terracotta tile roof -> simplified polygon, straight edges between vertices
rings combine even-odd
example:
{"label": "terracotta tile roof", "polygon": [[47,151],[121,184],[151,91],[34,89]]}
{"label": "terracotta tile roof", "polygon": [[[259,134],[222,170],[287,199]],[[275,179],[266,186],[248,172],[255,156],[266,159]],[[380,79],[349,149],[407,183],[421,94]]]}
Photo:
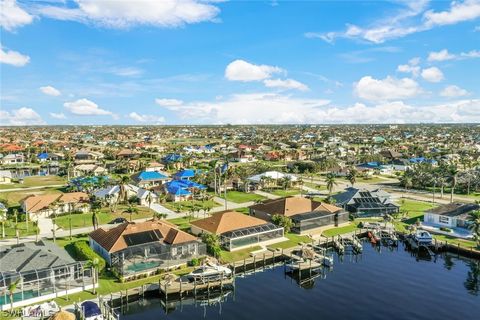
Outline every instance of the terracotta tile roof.
{"label": "terracotta tile roof", "polygon": [[315,201],[310,199],[298,197],[286,197],[288,198],[283,198],[267,201],[263,203],[254,205],[249,208],[267,213],[271,215],[278,214],[288,216],[293,216],[298,214],[310,212],[315,211],[327,211],[332,213],[337,212],[342,210],[342,209],[333,205],[325,203]]}
{"label": "terracotta tile roof", "polygon": [[191,224],[199,228],[211,233],[220,234],[227,232],[244,228],[252,227],[261,225],[266,224],[265,220],[260,219],[247,215],[238,212],[228,211],[221,212],[215,213],[211,216],[207,218],[191,222]]}
{"label": "terracotta tile roof", "polygon": [[100,228],[90,233],[89,236],[110,253],[120,251],[128,247],[125,236],[145,233],[151,231],[155,232],[156,238],[152,238],[150,242],[162,241],[168,244],[177,244],[189,242],[197,240],[197,238],[187,233],[177,229],[175,225],[162,220],[150,220],[140,223],[131,223],[127,222],[108,230]]}
{"label": "terracotta tile roof", "polygon": [[34,213],[47,208],[50,205],[56,201],[60,203],[86,203],[89,201],[89,197],[86,193],[82,192],[73,192],[71,193],[59,193],[49,194],[30,196],[26,198],[22,201],[25,205],[25,210],[30,213]]}

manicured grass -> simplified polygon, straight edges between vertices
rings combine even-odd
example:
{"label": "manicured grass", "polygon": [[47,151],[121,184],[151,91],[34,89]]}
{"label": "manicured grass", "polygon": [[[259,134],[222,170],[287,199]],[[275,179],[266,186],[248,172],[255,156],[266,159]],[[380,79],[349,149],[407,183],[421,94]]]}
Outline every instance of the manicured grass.
{"label": "manicured grass", "polygon": [[424,211],[432,208],[437,206],[437,205],[430,203],[425,202],[406,199],[401,199],[398,204],[400,205],[400,212],[405,214],[406,217],[401,221],[395,221],[394,224],[396,229],[401,232],[407,232],[410,225],[415,224],[417,220],[423,221]]}
{"label": "manicured grass", "polygon": [[241,250],[231,252],[223,250],[221,252],[220,256],[220,260],[225,263],[231,263],[229,262],[239,261],[247,258],[250,257],[250,253],[253,251],[259,250],[262,248],[259,246],[255,246],[253,247]]}
{"label": "manicured grass", "polygon": [[450,244],[461,245],[459,246],[469,248],[473,247],[476,248],[477,245],[475,241],[460,239],[445,235],[433,234],[432,236],[436,239],[443,242],[447,242]]}
{"label": "manicured grass", "polygon": [[326,230],[322,232],[322,235],[326,237],[331,237],[352,232],[358,228],[358,223],[354,222],[350,222],[348,225],[340,227],[336,227],[329,229]]}
{"label": "manicured grass", "polygon": [[[265,200],[265,197],[252,193],[248,193],[237,191],[227,191],[227,201],[238,203],[250,202],[257,201]],[[223,194],[219,197],[224,198]]]}
{"label": "manicured grass", "polygon": [[8,205],[11,206],[18,206],[23,199],[30,195],[39,195],[53,193],[60,193],[61,191],[57,188],[41,188],[43,189],[27,190],[21,190],[21,189],[14,191],[4,192],[0,192],[0,199],[3,199],[8,201]]}
{"label": "manicured grass", "polygon": [[[92,213],[82,213],[80,214],[76,214],[60,216],[55,219],[56,224],[61,228],[65,230],[69,229],[69,220],[71,216],[72,229],[84,227],[88,227],[92,225]],[[108,208],[103,208],[97,216],[99,225],[106,224],[118,217],[122,217],[130,221],[130,213],[126,212],[127,206],[123,205],[118,205],[116,211],[112,213]],[[140,206],[136,206],[138,213],[132,213],[131,216],[132,220],[153,217],[153,211],[147,207]]]}
{"label": "manicured grass", "polygon": [[180,218],[168,219],[167,221],[176,225],[182,230],[189,230],[191,225],[190,223],[193,221],[198,220],[196,219],[190,219],[187,217],[182,217]]}
{"label": "manicured grass", "polygon": [[179,209],[181,213],[182,212],[188,212],[190,208],[191,208],[195,205],[199,206],[201,212],[203,213],[202,206],[203,205],[208,205],[213,208],[213,207],[220,206],[216,202],[212,200],[204,201],[196,200],[192,200],[190,201],[170,202],[166,202],[162,204],[165,207],[175,212]]}
{"label": "manicured grass", "polygon": [[327,190],[326,185],[322,184],[308,182],[304,182],[304,186],[318,190],[318,191]]}
{"label": "manicured grass", "polygon": [[300,235],[292,233],[288,233],[284,235],[286,236],[285,237],[289,239],[289,240],[273,244],[268,246],[268,248],[273,249],[284,249],[291,248],[296,246],[300,243],[310,243],[311,239],[307,236]]}
{"label": "manicured grass", "polygon": [[[35,235],[34,225],[30,220],[28,223],[28,232],[27,229],[27,223],[25,222],[18,222],[18,224],[19,236],[22,237],[31,235]],[[7,220],[5,224],[5,238],[14,238],[16,237],[15,226],[14,222],[10,220]],[[0,238],[1,236],[1,228],[0,230]]]}
{"label": "manicured grass", "polygon": [[285,190],[281,189],[275,189],[277,190],[273,190],[270,192],[268,192],[281,197],[286,197],[300,194],[300,190],[298,189],[289,189]]}
{"label": "manicured grass", "polygon": [[248,207],[243,207],[245,208],[238,208],[234,209],[234,211],[246,214],[249,214],[250,210]]}
{"label": "manicured grass", "polygon": [[33,176],[25,178],[23,183],[19,183],[3,184],[0,185],[0,189],[12,189],[16,188],[20,189],[24,188],[44,186],[59,185],[64,185],[66,182],[66,180],[58,176],[53,175],[49,176]]}

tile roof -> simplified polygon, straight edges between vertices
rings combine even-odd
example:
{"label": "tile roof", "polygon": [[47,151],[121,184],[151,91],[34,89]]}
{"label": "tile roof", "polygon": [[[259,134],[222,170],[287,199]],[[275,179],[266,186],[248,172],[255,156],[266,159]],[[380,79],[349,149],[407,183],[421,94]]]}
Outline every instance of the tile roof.
{"label": "tile roof", "polygon": [[306,213],[314,211],[325,211],[330,213],[334,213],[342,210],[342,209],[333,205],[325,203],[314,201],[310,199],[298,197],[286,197],[288,198],[283,198],[267,201],[263,203],[254,205],[249,208],[256,210],[262,211],[271,215],[278,214],[288,216],[293,216],[299,214]]}
{"label": "tile roof", "polygon": [[89,200],[89,195],[83,192],[73,192],[71,193],[59,193],[49,194],[30,196],[24,199],[22,202],[25,206],[25,210],[30,213],[34,213],[47,208],[50,205],[56,201],[63,203],[78,203],[82,202],[87,203]]}
{"label": "tile roof", "polygon": [[209,218],[202,219],[191,222],[191,224],[199,228],[214,234],[219,234],[244,228],[247,228],[266,224],[267,222],[264,220],[247,215],[238,212],[230,211],[225,211],[212,214]]}
{"label": "tile roof", "polygon": [[187,233],[177,229],[175,225],[163,220],[151,220],[139,223],[126,222],[108,230],[101,228],[91,232],[89,236],[110,253],[120,251],[129,247],[125,236],[129,236],[141,234],[143,233],[153,235],[147,242],[155,242],[162,241],[168,244],[177,244],[189,242],[198,240],[197,238]]}

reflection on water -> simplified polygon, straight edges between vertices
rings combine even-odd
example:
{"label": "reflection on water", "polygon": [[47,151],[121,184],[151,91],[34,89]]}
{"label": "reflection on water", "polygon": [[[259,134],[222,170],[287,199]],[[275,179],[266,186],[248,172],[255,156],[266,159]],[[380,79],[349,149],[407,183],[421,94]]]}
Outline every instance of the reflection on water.
{"label": "reflection on water", "polygon": [[236,279],[234,288],[214,291],[197,295],[197,299],[187,297],[165,300],[155,297],[146,299],[129,305],[120,319],[134,319],[151,320],[165,317],[176,320],[181,319],[243,319],[247,320],[260,319],[312,319],[398,319],[476,319],[480,311],[479,279],[480,275],[480,262],[449,254],[423,259],[409,251],[401,244],[396,248],[377,247],[365,243],[363,255],[354,255],[334,256],[335,261],[333,269],[324,268],[314,271],[309,271],[286,273],[284,267],[280,266]]}

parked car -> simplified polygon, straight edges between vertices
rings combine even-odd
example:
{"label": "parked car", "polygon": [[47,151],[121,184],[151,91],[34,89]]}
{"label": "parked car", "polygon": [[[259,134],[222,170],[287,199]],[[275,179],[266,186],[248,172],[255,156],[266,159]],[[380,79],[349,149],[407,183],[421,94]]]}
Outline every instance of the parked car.
{"label": "parked car", "polygon": [[119,224],[123,223],[128,222],[128,220],[122,217],[118,217],[113,220],[108,223],[110,224]]}

